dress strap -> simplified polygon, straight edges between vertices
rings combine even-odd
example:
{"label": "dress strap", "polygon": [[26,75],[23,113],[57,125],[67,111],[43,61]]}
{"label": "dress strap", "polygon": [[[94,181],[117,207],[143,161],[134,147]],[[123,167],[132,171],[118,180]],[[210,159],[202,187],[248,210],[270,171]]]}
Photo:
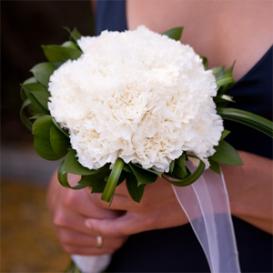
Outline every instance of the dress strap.
{"label": "dress strap", "polygon": [[126,1],[124,0],[115,0],[117,1],[109,0],[97,0],[96,5],[96,18],[95,25],[96,35],[99,35],[103,30],[118,31],[123,31],[127,29],[126,8]]}

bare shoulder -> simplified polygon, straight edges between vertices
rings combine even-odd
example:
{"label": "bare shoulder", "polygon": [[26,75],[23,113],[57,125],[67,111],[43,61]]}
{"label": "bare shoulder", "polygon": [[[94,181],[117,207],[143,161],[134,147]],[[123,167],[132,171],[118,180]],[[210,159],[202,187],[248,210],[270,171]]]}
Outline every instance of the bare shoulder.
{"label": "bare shoulder", "polygon": [[202,1],[194,0],[127,0],[127,17],[129,28],[133,29],[139,25],[143,24],[155,31],[161,32],[171,27],[181,25],[185,27],[183,42],[191,44],[197,52],[208,57],[212,66],[222,64],[229,66],[236,60],[235,77],[240,78],[260,59],[265,52],[273,43],[273,0],[226,0],[222,1],[216,0],[206,0]]}

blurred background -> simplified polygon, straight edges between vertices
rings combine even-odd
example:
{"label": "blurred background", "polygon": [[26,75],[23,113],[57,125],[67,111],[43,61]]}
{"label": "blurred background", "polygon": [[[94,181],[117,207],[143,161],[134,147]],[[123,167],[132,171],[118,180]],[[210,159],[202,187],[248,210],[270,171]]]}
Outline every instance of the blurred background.
{"label": "blurred background", "polygon": [[63,27],[77,27],[82,34],[93,35],[93,22],[90,2],[77,0],[73,1],[5,1],[1,0],[1,7],[1,146],[1,197],[0,272],[62,272],[68,263],[69,258],[58,245],[46,206],[46,196],[47,184],[53,171],[59,163],[44,160],[38,157],[33,150],[31,134],[22,125],[19,119],[19,111],[21,103],[20,96],[20,83],[30,76],[29,69],[36,64],[44,60],[40,44],[57,44],[67,40],[68,36]]}

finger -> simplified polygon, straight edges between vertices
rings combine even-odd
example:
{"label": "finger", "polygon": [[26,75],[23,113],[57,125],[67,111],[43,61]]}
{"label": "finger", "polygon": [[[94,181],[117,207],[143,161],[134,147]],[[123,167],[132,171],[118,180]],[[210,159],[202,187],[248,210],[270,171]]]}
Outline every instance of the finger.
{"label": "finger", "polygon": [[91,193],[84,190],[69,190],[66,195],[64,201],[64,205],[71,210],[72,210],[79,213],[83,216],[101,219],[102,218],[112,218],[116,216],[116,214],[110,210],[103,207],[100,207],[95,204],[92,198],[92,194]]}
{"label": "finger", "polygon": [[81,176],[79,175],[74,174],[70,173],[68,175],[68,180],[70,185],[74,187],[75,186],[79,183],[78,182],[81,178]]}
{"label": "finger", "polygon": [[56,212],[53,218],[53,224],[54,224],[56,228],[65,228],[79,232],[89,235],[97,235],[97,233],[93,230],[87,228],[85,224],[86,217],[84,217],[81,215],[75,212],[68,209],[60,208],[56,211]]}
{"label": "finger", "polygon": [[149,229],[151,225],[151,221],[149,217],[142,217],[137,214],[131,213],[126,213],[125,215],[112,219],[105,219],[101,220],[93,219],[87,219],[85,222],[86,226],[92,230],[103,236],[126,236],[140,232]]}
{"label": "finger", "polygon": [[127,187],[125,182],[124,181],[118,185],[115,190],[115,194],[117,194],[125,197],[129,197],[129,195]]}
{"label": "finger", "polygon": [[113,199],[108,203],[102,200],[101,199],[101,194],[91,194],[94,196],[92,196],[94,203],[97,207],[103,208],[108,210],[125,211],[130,211],[135,209],[140,206],[139,205],[139,204],[135,202],[128,196],[121,195],[117,194],[114,194]]}
{"label": "finger", "polygon": [[[69,245],[80,248],[81,247],[88,247],[93,248],[97,247],[97,236],[88,235],[68,229],[64,228],[60,228],[57,232],[59,241],[60,241],[62,245]],[[126,238],[120,237],[103,237],[103,247],[107,248],[108,249],[113,249],[118,247],[122,244],[125,239]]]}

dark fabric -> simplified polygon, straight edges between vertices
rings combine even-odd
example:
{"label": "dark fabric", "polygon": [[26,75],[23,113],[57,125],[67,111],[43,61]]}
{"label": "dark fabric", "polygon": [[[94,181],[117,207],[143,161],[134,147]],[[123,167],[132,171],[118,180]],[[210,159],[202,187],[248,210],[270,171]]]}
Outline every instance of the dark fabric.
{"label": "dark fabric", "polygon": [[[206,259],[198,242],[189,224],[179,227],[145,232],[131,236],[121,249],[114,254],[110,265],[106,272],[210,272],[206,260]],[[242,272],[272,272],[272,236],[236,218],[233,218]]]}
{"label": "dark fabric", "polygon": [[[261,59],[257,63],[251,70],[230,89],[229,94],[233,96],[236,103],[229,105],[233,107],[246,110],[263,116],[272,120],[272,104],[273,100],[272,95],[273,91],[272,78],[272,71],[273,47],[271,46]],[[265,157],[272,158],[272,153],[273,145],[272,139],[252,129],[245,126],[230,122],[225,122],[225,127],[232,132],[227,139],[232,145],[238,149],[257,154]]]}
{"label": "dark fabric", "polygon": [[104,30],[115,31],[123,31],[127,29],[127,22],[125,14],[126,14],[125,0],[97,0],[96,3],[96,13],[95,30],[97,35],[101,33],[100,32]]}
{"label": "dark fabric", "polygon": [[[131,236],[121,249],[115,253],[107,272],[208,272],[209,270],[205,257],[199,244],[189,224],[179,227],[145,232]],[[238,103],[230,106],[251,111],[272,119],[272,46],[259,62],[239,81],[234,86],[230,91],[230,93]],[[241,267],[243,272],[273,272],[272,259],[273,255],[272,246],[272,236],[236,218],[233,218],[234,225],[239,251]],[[225,127],[233,132],[227,140],[238,149],[258,154],[267,157],[272,158],[272,140],[251,129],[240,125],[236,125],[230,122],[225,122]],[[96,30],[98,35],[104,29],[121,31],[127,29],[126,20],[125,1],[99,0],[97,6],[96,22],[97,22]]]}

